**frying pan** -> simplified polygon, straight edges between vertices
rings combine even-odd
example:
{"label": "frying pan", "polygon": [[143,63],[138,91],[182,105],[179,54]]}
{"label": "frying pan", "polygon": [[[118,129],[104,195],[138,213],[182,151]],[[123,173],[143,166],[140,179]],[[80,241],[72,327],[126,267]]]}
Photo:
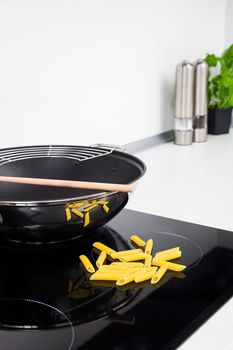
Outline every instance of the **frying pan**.
{"label": "frying pan", "polygon": [[[105,224],[117,214],[126,204],[128,200],[128,193],[114,192],[106,192],[94,190],[51,187],[6,183],[0,183],[0,238],[14,241],[35,243],[52,242],[76,238],[86,232]],[[50,145],[31,146],[0,149],[0,176],[37,177],[55,179],[128,184],[136,182],[146,171],[145,164],[137,158],[120,150],[101,145],[91,147],[81,146]]]}

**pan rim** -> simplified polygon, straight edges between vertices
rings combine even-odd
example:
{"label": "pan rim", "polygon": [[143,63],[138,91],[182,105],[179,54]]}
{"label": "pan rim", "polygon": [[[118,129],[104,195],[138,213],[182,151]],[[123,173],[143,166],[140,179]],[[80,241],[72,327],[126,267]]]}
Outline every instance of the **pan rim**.
{"label": "pan rim", "polygon": [[75,197],[62,199],[52,200],[31,201],[0,201],[0,206],[38,206],[57,205],[64,204],[78,201],[82,200],[86,200],[94,198],[102,198],[104,197],[113,195],[120,192],[103,192],[99,193],[90,195]]}
{"label": "pan rim", "polygon": [[[31,207],[40,206],[57,205],[66,204],[72,202],[83,200],[87,200],[97,198],[102,198],[107,196],[111,196],[120,192],[116,191],[112,191],[108,192],[106,191],[98,193],[82,196],[65,198],[61,199],[42,200],[30,201],[4,201],[0,200],[0,206],[12,206]],[[19,149],[26,148],[50,147],[51,145],[57,147],[74,147],[91,148],[91,146],[75,145],[64,145],[54,144],[52,145],[38,144],[36,145],[30,145],[20,146],[1,148],[0,151]],[[135,159],[137,162],[141,163],[142,170],[140,175],[133,181],[129,182],[128,184],[136,183],[143,176],[147,170],[146,164],[140,159],[138,157],[124,151],[120,151],[114,148],[111,150],[118,154],[126,154],[130,157]],[[102,149],[106,149],[106,147],[100,146],[96,147]]]}

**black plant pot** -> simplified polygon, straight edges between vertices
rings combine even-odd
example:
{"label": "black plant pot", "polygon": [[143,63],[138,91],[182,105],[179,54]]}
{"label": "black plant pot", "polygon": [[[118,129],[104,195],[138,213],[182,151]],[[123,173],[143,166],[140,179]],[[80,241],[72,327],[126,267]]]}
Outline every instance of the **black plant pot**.
{"label": "black plant pot", "polygon": [[216,135],[228,133],[230,128],[232,111],[232,107],[224,109],[209,109],[208,112],[208,133],[211,134]]}

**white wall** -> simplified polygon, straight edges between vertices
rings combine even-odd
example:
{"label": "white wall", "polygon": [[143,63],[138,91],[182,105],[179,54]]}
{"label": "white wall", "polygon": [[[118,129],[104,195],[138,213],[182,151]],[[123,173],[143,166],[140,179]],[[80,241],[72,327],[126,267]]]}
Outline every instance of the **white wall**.
{"label": "white wall", "polygon": [[232,44],[233,44],[233,1],[231,0],[227,0],[226,7],[226,17],[225,34],[225,45],[226,47]]}
{"label": "white wall", "polygon": [[[226,9],[226,16],[225,33],[225,47],[227,47],[232,44],[233,44],[233,19],[232,21],[233,13],[233,1],[231,0],[227,0]],[[232,112],[231,126],[233,129],[233,110]]]}
{"label": "white wall", "polygon": [[13,145],[53,143],[76,144],[89,144],[95,142],[108,142],[122,144],[159,133],[173,127],[173,103],[175,68],[176,64],[184,59],[194,60],[208,52],[217,52],[223,50],[224,42],[226,0],[32,0],[0,0],[0,106],[1,128],[0,147]]}

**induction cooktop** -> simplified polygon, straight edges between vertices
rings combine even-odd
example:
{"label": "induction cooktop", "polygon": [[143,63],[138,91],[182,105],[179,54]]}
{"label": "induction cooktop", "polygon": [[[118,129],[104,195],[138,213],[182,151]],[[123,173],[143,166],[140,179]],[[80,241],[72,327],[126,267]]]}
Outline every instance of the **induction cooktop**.
{"label": "induction cooktop", "polygon": [[[98,348],[111,350],[161,350],[175,349],[185,340],[233,295],[233,232],[216,229],[124,209],[105,226],[87,233],[82,237],[71,243],[58,246],[32,247],[1,241],[0,252],[0,350],[19,350],[23,349],[44,350],[93,350]],[[91,282],[79,262],[79,254],[86,254],[94,262],[97,256],[92,246],[93,242],[100,241],[116,250],[130,249],[129,238],[133,234],[138,234],[144,241],[152,237],[156,250],[163,250],[179,245],[183,253],[177,262],[188,266],[182,273],[168,272],[158,284],[150,285],[141,283],[136,286],[124,286],[117,289],[113,282],[103,283],[95,281]]]}

